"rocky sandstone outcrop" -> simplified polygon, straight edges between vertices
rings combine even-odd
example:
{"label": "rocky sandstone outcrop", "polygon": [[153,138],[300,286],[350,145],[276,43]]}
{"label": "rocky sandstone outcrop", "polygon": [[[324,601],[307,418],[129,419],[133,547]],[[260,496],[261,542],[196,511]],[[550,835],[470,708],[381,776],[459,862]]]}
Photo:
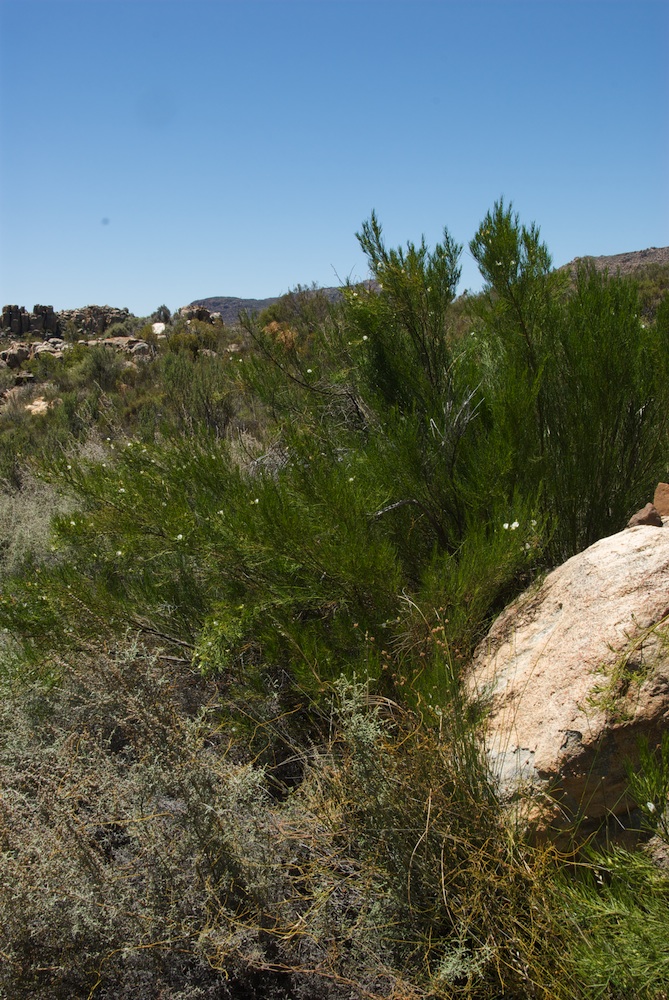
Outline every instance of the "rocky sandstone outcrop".
{"label": "rocky sandstone outcrop", "polygon": [[31,313],[22,306],[12,305],[4,305],[0,317],[0,334],[20,339],[29,335],[46,339],[63,334],[68,329],[74,329],[79,336],[101,336],[114,324],[125,322],[133,317],[127,308],[120,308],[93,305],[82,308],[55,312],[52,306],[35,304]]}
{"label": "rocky sandstone outcrop", "polygon": [[41,341],[31,343],[25,342],[11,342],[8,347],[0,351],[0,363],[9,368],[15,370],[19,369],[23,363],[41,354],[48,354],[56,358],[62,358],[64,350],[68,347],[61,338],[52,338],[47,341]]}
{"label": "rocky sandstone outcrop", "polygon": [[105,347],[109,348],[129,354],[136,358],[147,358],[152,356],[152,350],[149,344],[144,341],[137,338],[126,336],[104,338],[100,341],[88,342],[88,346],[93,346],[100,344]]}
{"label": "rocky sandstone outcrop", "polygon": [[32,313],[28,313],[25,308],[14,305],[4,305],[0,317],[0,333],[16,337],[20,337],[27,334],[53,336],[59,332],[59,319],[52,306],[46,306],[35,304]]}
{"label": "rocky sandstone outcrop", "polygon": [[48,401],[44,396],[35,397],[35,398],[25,404],[25,410],[34,415],[44,415],[54,406],[62,403],[62,399],[55,399]]}
{"label": "rocky sandstone outcrop", "polygon": [[[50,338],[49,340],[33,342],[11,342],[8,347],[0,351],[0,367],[5,367],[16,371],[16,383],[30,380],[35,377],[29,373],[18,371],[25,362],[43,354],[48,354],[56,359],[61,359],[64,352],[72,346],[59,338]],[[131,362],[147,360],[153,356],[153,348],[145,341],[137,338],[120,336],[78,342],[89,347],[102,346],[126,355]]]}
{"label": "rocky sandstone outcrop", "polygon": [[641,525],[661,527],[663,526],[662,518],[655,505],[649,502],[640,510],[635,513],[630,519],[627,525],[628,528]]}
{"label": "rocky sandstone outcrop", "polygon": [[212,323],[215,317],[221,314],[212,314],[209,309],[202,306],[191,305],[180,308],[179,312],[180,316],[188,321],[195,320],[208,323]]}
{"label": "rocky sandstone outcrop", "polygon": [[669,516],[669,484],[665,483],[659,483],[656,488],[653,501],[653,505],[662,517]]}
{"label": "rocky sandstone outcrop", "polygon": [[12,342],[7,349],[0,351],[0,359],[9,369],[18,369],[31,355],[31,345],[24,343],[20,343]]}
{"label": "rocky sandstone outcrop", "polygon": [[127,307],[122,309],[106,306],[88,306],[80,309],[64,310],[58,314],[62,331],[68,326],[74,327],[79,336],[101,336],[111,326],[117,323],[123,323],[132,317]]}
{"label": "rocky sandstone outcrop", "polygon": [[638,525],[601,540],[549,574],[541,584],[528,591],[501,614],[477,652],[468,681],[469,693],[488,707],[486,743],[492,765],[506,799],[534,803],[535,817],[554,832],[572,829],[591,830],[613,815],[624,818],[633,805],[628,795],[625,762],[636,758],[639,737],[646,737],[653,747],[669,725],[669,525],[661,527]]}

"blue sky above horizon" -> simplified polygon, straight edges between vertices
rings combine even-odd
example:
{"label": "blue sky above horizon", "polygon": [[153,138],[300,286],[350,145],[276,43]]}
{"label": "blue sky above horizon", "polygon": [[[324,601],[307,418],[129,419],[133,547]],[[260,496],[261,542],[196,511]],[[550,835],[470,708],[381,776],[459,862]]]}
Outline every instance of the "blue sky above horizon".
{"label": "blue sky above horizon", "polygon": [[0,304],[53,304],[56,309],[108,303],[145,316],[163,302],[172,309],[207,296],[263,297],[280,294],[300,283],[328,286],[368,275],[355,233],[374,208],[390,245],[440,240],[444,225],[464,248],[461,290],[480,288],[480,278],[466,247],[486,212],[500,196],[512,201],[524,222],[536,221],[557,265],[584,254],[610,254],[669,244],[669,8],[665,0],[410,0],[264,0],[0,0]]}

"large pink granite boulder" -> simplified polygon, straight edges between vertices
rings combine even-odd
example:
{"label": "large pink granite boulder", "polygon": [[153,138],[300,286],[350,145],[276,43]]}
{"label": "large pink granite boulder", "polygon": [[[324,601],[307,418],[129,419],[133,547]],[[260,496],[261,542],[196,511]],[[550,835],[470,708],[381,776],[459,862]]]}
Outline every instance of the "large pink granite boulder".
{"label": "large pink granite boulder", "polygon": [[505,610],[478,649],[468,681],[469,693],[487,706],[486,745],[503,794],[510,799],[548,802],[549,826],[565,830],[581,823],[586,829],[610,816],[624,817],[633,804],[627,791],[626,760],[635,761],[640,736],[655,745],[669,726],[669,525],[633,527],[601,540],[554,571]]}

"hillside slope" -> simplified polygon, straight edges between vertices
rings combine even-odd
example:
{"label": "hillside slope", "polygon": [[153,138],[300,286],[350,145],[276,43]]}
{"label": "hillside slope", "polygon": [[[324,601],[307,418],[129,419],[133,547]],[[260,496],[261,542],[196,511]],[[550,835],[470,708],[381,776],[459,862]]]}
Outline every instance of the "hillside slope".
{"label": "hillside slope", "polygon": [[591,256],[577,257],[567,264],[563,266],[560,270],[567,268],[574,269],[579,262],[588,261],[594,265],[597,271],[608,271],[612,274],[618,273],[625,276],[635,274],[640,270],[648,268],[665,267],[669,268],[669,247],[651,247],[640,251],[627,252],[615,255],[601,256]]}

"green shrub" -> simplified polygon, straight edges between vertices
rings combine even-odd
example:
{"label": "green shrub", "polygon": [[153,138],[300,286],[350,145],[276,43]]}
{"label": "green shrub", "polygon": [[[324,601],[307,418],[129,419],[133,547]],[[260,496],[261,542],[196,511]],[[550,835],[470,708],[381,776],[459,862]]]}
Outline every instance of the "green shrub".
{"label": "green shrub", "polygon": [[189,352],[194,360],[200,348],[200,342],[195,332],[187,332],[173,333],[168,342],[168,350],[174,353]]}
{"label": "green shrub", "polygon": [[170,324],[172,317],[171,313],[168,307],[163,304],[151,315],[150,319],[151,323],[161,322],[166,324]]}
{"label": "green shrub", "polygon": [[17,573],[27,564],[41,563],[49,560],[51,551],[51,526],[54,516],[67,506],[66,502],[53,485],[38,479],[28,471],[24,471],[21,477],[21,485],[17,490],[6,486],[0,493],[0,579]]}
{"label": "green shrub", "polygon": [[173,413],[176,424],[175,433],[190,435],[211,433],[220,438],[224,436],[234,412],[232,388],[227,373],[226,358],[199,356],[194,356],[192,361],[184,351],[164,356],[160,369],[161,384],[165,394],[165,402]]}
{"label": "green shrub", "polygon": [[[216,666],[197,642],[203,628],[223,667],[249,644],[275,665],[322,679],[338,674],[352,649],[360,649],[353,625],[377,633],[383,627],[389,643],[402,648],[402,634],[446,622],[446,642],[463,663],[492,616],[550,560],[561,559],[623,523],[658,474],[665,437],[662,352],[655,328],[644,331],[634,316],[636,301],[632,285],[582,269],[572,295],[550,270],[550,258],[534,226],[528,230],[500,203],[486,218],[471,247],[489,283],[488,295],[477,302],[477,334],[462,343],[453,337],[449,318],[459,272],[459,249],[448,236],[430,253],[424,244],[388,252],[374,215],[359,236],[382,290],[348,289],[342,304],[328,304],[320,327],[311,327],[313,295],[291,299],[291,322],[310,331],[308,352],[247,321],[258,352],[232,366],[224,359],[169,352],[159,361],[160,398],[146,397],[148,423],[191,439],[146,454],[140,463],[126,455],[108,467],[66,476],[88,507],[86,536],[59,525],[74,557],[71,573],[92,596],[79,595],[86,607],[113,598],[115,629],[137,621],[197,648],[211,670]],[[224,443],[243,392],[251,393],[264,414],[263,440],[273,443],[264,460],[237,467],[234,449]],[[101,365],[100,380],[111,385],[118,374],[106,356],[91,354],[88,365]],[[75,435],[80,403],[64,395],[63,411]],[[215,435],[221,446],[189,443],[204,433]],[[170,531],[162,503],[172,510]],[[518,534],[502,525],[522,523]],[[87,410],[97,420],[94,399]]]}
{"label": "green shrub", "polygon": [[645,321],[651,322],[656,318],[657,312],[661,305],[662,301],[666,300],[669,294],[669,265],[654,264],[656,265],[648,265],[634,275],[634,280],[638,287],[641,311]]}
{"label": "green shrub", "polygon": [[581,995],[588,997],[604,997],[618,1000],[631,996],[643,1000],[665,1000],[669,986],[669,877],[646,854],[619,849],[606,853],[591,853],[578,868],[575,874],[564,874],[557,883],[569,931],[573,931],[573,945],[566,955],[566,967],[580,986]]}
{"label": "green shrub", "polygon": [[142,320],[134,316],[128,316],[126,319],[113,323],[104,330],[103,338],[122,337],[136,337],[138,329],[142,326]]}
{"label": "green shrub", "polygon": [[[554,525],[549,554],[558,563],[606,534],[622,529],[630,515],[643,504],[666,469],[667,411],[666,343],[659,330],[640,323],[638,299],[633,281],[601,274],[586,265],[579,267],[574,290],[567,292],[564,276],[550,272],[550,256],[535,227],[525,229],[511,210],[500,203],[486,217],[470,247],[487,283],[487,295],[476,303],[479,323],[470,351],[483,357],[481,389],[498,452],[507,457],[507,479],[523,496],[541,498],[541,511]],[[469,363],[477,370],[477,357]]]}
{"label": "green shrub", "polygon": [[332,303],[325,292],[314,285],[309,287],[299,285],[294,289],[284,295],[262,312],[258,318],[258,326],[262,329],[273,324],[285,330],[290,330],[303,351],[308,344],[310,339],[329,322],[332,312]]}

